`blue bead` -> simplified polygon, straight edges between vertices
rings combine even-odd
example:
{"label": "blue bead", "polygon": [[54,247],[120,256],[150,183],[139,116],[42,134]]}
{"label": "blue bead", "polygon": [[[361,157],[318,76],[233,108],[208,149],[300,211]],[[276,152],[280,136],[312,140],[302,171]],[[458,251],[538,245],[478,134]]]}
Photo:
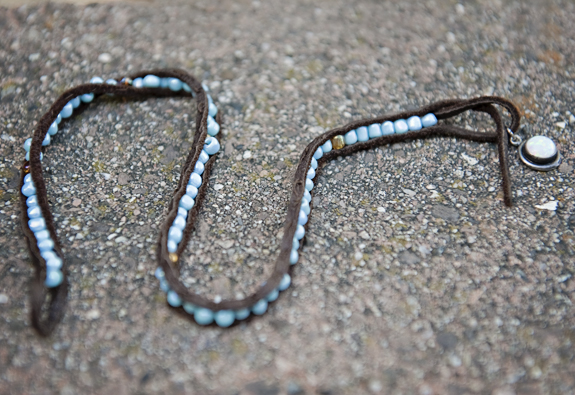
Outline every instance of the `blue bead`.
{"label": "blue bead", "polygon": [[36,194],[36,189],[33,183],[25,183],[22,187],[21,191],[24,196],[29,197]]}
{"label": "blue bead", "polygon": [[269,302],[273,302],[273,301],[277,300],[277,299],[279,295],[279,290],[276,289],[271,292],[266,296],[266,300]]}
{"label": "blue bead", "polygon": [[237,320],[241,320],[246,319],[250,314],[250,310],[247,308],[243,308],[245,309],[242,309],[234,311],[235,319]]}
{"label": "blue bead", "polygon": [[25,150],[25,151],[29,152],[31,146],[32,138],[28,138],[28,140],[27,138],[23,146],[23,147]]}
{"label": "blue bead", "polygon": [[304,226],[308,221],[308,217],[306,213],[302,210],[300,210],[298,218],[298,224]]}
{"label": "blue bead", "polygon": [[208,155],[213,155],[219,151],[220,147],[219,141],[215,138],[211,137],[209,137],[205,139],[204,149]]}
{"label": "blue bead", "polygon": [[196,322],[200,325],[207,325],[211,324],[214,320],[214,313],[210,310],[206,308],[197,308],[194,313],[194,318]]}
{"label": "blue bead", "polygon": [[45,137],[42,143],[42,146],[46,146],[50,144],[51,141],[50,134],[47,133],[45,136]]}
{"label": "blue bead", "polygon": [[293,250],[293,248],[290,254],[290,264],[292,265],[296,264],[299,258],[299,254],[297,250]]}
{"label": "blue bead", "polygon": [[143,86],[149,88],[156,88],[160,86],[160,78],[154,75],[148,75],[144,77],[143,82]]}
{"label": "blue bead", "polygon": [[251,309],[254,314],[257,315],[263,315],[267,310],[268,304],[267,300],[263,299],[259,301],[251,308]]}
{"label": "blue bead", "polygon": [[48,134],[52,136],[56,134],[58,131],[58,124],[55,120],[51,125],[49,129],[48,130]]}
{"label": "blue bead", "polygon": [[369,140],[369,135],[367,127],[359,127],[357,130],[357,138],[359,142],[364,142]]}
{"label": "blue bead", "polygon": [[42,215],[41,211],[39,206],[35,206],[27,209],[27,214],[29,219],[40,218]]}
{"label": "blue bead", "polygon": [[117,81],[114,79],[109,79],[105,81],[106,84],[111,85],[117,85]]}
{"label": "blue bead", "polygon": [[167,242],[167,246],[168,252],[173,253],[174,253],[177,251],[178,245],[175,241],[171,240],[168,240]]}
{"label": "blue bead", "polygon": [[139,77],[139,78],[134,79],[132,83],[132,86],[136,88],[142,88],[143,86],[143,79]]}
{"label": "blue bead", "polygon": [[371,139],[375,138],[380,137],[383,135],[380,124],[373,124],[368,127],[369,138]]}
{"label": "blue bead", "polygon": [[358,141],[358,137],[356,132],[355,130],[351,130],[345,134],[344,139],[346,145],[350,145],[354,144]]}
{"label": "blue bead", "polygon": [[395,130],[394,125],[391,121],[387,121],[383,123],[381,127],[383,136],[384,135],[390,135],[395,133]]}
{"label": "blue bead", "polygon": [[213,100],[210,94],[207,94],[208,103],[211,104],[213,103]]}
{"label": "blue bead", "polygon": [[209,108],[208,106],[209,112],[209,116],[214,117],[216,116],[218,111],[217,107],[213,103],[209,103]]}
{"label": "blue bead", "polygon": [[92,93],[88,93],[80,96],[80,100],[85,103],[89,103],[93,101],[94,97],[94,94]]}
{"label": "blue bead", "polygon": [[306,181],[305,186],[306,190],[311,191],[313,189],[314,185],[313,181],[308,178],[306,178]]}
{"label": "blue bead", "polygon": [[[27,152],[25,156],[25,159],[29,161],[30,161],[30,152]],[[40,152],[40,160],[43,160],[43,154],[44,153]]]}
{"label": "blue bead", "polygon": [[30,207],[37,206],[38,204],[37,196],[36,195],[32,195],[28,197],[26,201],[27,206]]}
{"label": "blue bead", "polygon": [[408,118],[407,122],[409,130],[411,131],[415,131],[423,129],[422,128],[422,123],[420,117],[416,116],[411,116],[413,117]]}
{"label": "blue bead", "polygon": [[189,92],[191,92],[191,88],[190,87],[187,83],[183,83],[182,89],[183,87],[184,91]]}
{"label": "blue bead", "polygon": [[298,240],[294,237],[292,241],[292,250],[293,250],[297,251],[298,250],[300,245]]}
{"label": "blue bead", "polygon": [[73,107],[71,103],[70,102],[65,105],[60,113],[60,114],[62,117],[63,118],[68,118],[72,115],[73,111]]}
{"label": "blue bead", "polygon": [[313,180],[313,178],[314,178],[316,174],[314,169],[311,167],[310,167],[307,173],[307,176],[306,177],[311,180]]}
{"label": "blue bead", "polygon": [[55,253],[56,252],[50,251],[44,251],[40,253],[42,257],[45,261],[48,261],[52,259],[59,258]]}
{"label": "blue bead", "polygon": [[49,238],[50,236],[49,232],[46,230],[42,230],[38,232],[33,233],[37,241],[40,241]]}
{"label": "blue bead", "polygon": [[168,88],[169,86],[169,78],[161,78],[160,81],[160,88]]}
{"label": "blue bead", "polygon": [[46,260],[46,266],[47,270],[51,270],[60,269],[62,268],[63,263],[62,259],[58,257],[56,257]]}
{"label": "blue bead", "polygon": [[160,290],[167,293],[170,289],[167,280],[163,279],[161,280],[160,281]]}
{"label": "blue bead", "polygon": [[169,89],[176,92],[181,90],[183,86],[183,84],[179,79],[175,78],[171,78],[169,79],[169,83],[168,85]]}
{"label": "blue bead", "polygon": [[428,127],[436,125],[438,121],[435,115],[431,113],[427,114],[421,118],[421,122],[423,127]]}
{"label": "blue bead", "polygon": [[28,183],[32,183],[32,178],[30,173],[29,173],[25,175],[23,179],[24,184]]}
{"label": "blue bead", "polygon": [[222,310],[215,313],[215,321],[217,325],[223,328],[226,328],[232,325],[235,319],[235,315],[233,311],[231,310]]}
{"label": "blue bead", "polygon": [[212,136],[212,137],[217,135],[220,129],[220,125],[210,116],[208,116],[207,129],[207,131],[208,135]]}
{"label": "blue bead", "polygon": [[184,217],[180,216],[176,216],[176,217],[173,223],[173,226],[183,231],[186,225],[186,220]]}
{"label": "blue bead", "polygon": [[322,149],[324,154],[330,152],[333,148],[331,140],[327,140],[321,147]]}
{"label": "blue bead", "polygon": [[208,86],[204,83],[201,84],[203,90],[206,92],[209,92],[209,90]]}
{"label": "blue bead", "polygon": [[96,84],[100,84],[104,82],[104,80],[100,77],[92,77],[94,78],[90,79],[90,83]]}
{"label": "blue bead", "polygon": [[199,175],[203,174],[204,170],[204,165],[202,162],[198,161],[195,165],[194,170],[193,172]]}
{"label": "blue bead", "polygon": [[197,196],[198,190],[195,186],[191,185],[188,184],[186,188],[186,195],[190,196],[190,197],[194,198]]}
{"label": "blue bead", "polygon": [[77,97],[73,99],[69,102],[72,104],[73,108],[75,108],[79,107],[79,106],[81,102],[79,97]]}
{"label": "blue bead", "polygon": [[299,240],[303,239],[303,238],[305,235],[305,230],[303,226],[298,224],[296,229],[295,236],[296,239]]}
{"label": "blue bead", "polygon": [[302,211],[307,215],[311,214],[310,213],[310,208],[308,200],[302,199],[301,206],[300,205],[300,210]]}
{"label": "blue bead", "polygon": [[182,302],[180,297],[179,296],[175,291],[171,290],[167,292],[167,301],[170,306],[175,307],[180,307]]}
{"label": "blue bead", "polygon": [[404,119],[401,119],[394,121],[394,129],[396,134],[400,134],[405,133],[409,131],[409,128],[407,123]]}
{"label": "blue bead", "polygon": [[198,161],[199,161],[205,164],[209,159],[209,156],[206,151],[202,149],[202,150],[199,156]]}
{"label": "blue bead", "polygon": [[184,208],[184,209],[189,211],[194,205],[194,199],[192,198],[188,195],[184,195],[180,200],[179,205],[179,207]]}
{"label": "blue bead", "polygon": [[58,114],[58,115],[55,122],[58,124],[60,124],[62,120],[62,118],[61,114]]}
{"label": "blue bead", "polygon": [[191,303],[185,302],[183,304],[183,309],[189,314],[194,314],[194,313],[197,308],[196,306]]}
{"label": "blue bead", "polygon": [[[312,169],[316,170],[318,166],[318,163],[316,159],[312,157],[310,165]],[[324,149],[324,153],[326,152]]]}
{"label": "blue bead", "polygon": [[185,218],[187,218],[188,214],[188,210],[182,207],[178,207],[178,214],[176,214]]}
{"label": "blue bead", "polygon": [[50,239],[43,239],[45,240],[38,241],[37,244],[38,248],[41,252],[44,251],[49,251],[53,250],[54,246],[54,242]]}
{"label": "blue bead", "polygon": [[306,201],[311,202],[312,198],[310,193],[306,188],[304,191],[303,199],[308,200]]}
{"label": "blue bead", "polygon": [[46,287],[51,288],[53,288],[59,286],[63,281],[63,274],[60,270],[56,269],[54,270],[47,270],[45,283],[44,283]]}
{"label": "blue bead", "polygon": [[313,156],[316,160],[319,160],[323,155],[323,151],[321,147],[318,147],[316,151]]}
{"label": "blue bead", "polygon": [[179,229],[173,226],[172,225],[169,229],[168,236],[168,240],[171,240],[175,242],[175,243],[179,243],[181,240],[183,235],[182,230]]}
{"label": "blue bead", "polygon": [[285,291],[291,284],[291,279],[290,275],[286,273],[282,278],[278,287],[279,290],[281,291]]}
{"label": "blue bead", "polygon": [[202,179],[200,175],[196,173],[192,173],[189,180],[188,184],[198,188],[200,187],[202,183]]}
{"label": "blue bead", "polygon": [[154,275],[158,280],[165,278],[165,274],[163,269],[160,267],[156,268]]}

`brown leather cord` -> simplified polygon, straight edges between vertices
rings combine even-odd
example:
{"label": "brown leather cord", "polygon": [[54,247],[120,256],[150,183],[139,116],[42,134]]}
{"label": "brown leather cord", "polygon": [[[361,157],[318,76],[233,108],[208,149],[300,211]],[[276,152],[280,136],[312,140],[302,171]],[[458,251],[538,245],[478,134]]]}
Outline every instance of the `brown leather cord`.
{"label": "brown leather cord", "polygon": [[[215,311],[249,308],[277,288],[281,279],[291,269],[289,259],[305,186],[306,177],[312,158],[318,147],[335,136],[342,135],[358,127],[433,113],[440,120],[449,118],[470,110],[487,113],[495,121],[496,132],[478,132],[447,124],[440,124],[413,132],[383,136],[326,153],[318,162],[318,173],[327,161],[359,151],[410,140],[440,136],[461,138],[479,142],[497,142],[505,204],[511,206],[511,189],[507,158],[507,133],[502,117],[494,105],[499,105],[508,110],[511,118],[510,131],[517,132],[520,120],[519,110],[510,102],[500,97],[482,97],[466,100],[447,100],[428,105],[414,111],[405,112],[352,122],[342,127],[330,130],[317,137],[304,149],[294,176],[279,254],[273,272],[257,291],[241,300],[225,300],[217,303],[201,295],[189,291],[179,280],[179,266],[171,261],[167,248],[168,232],[177,214],[179,201],[186,191],[187,183],[202,150],[207,134],[208,103],[207,96],[198,81],[181,69],[143,71],[129,77],[136,78],[151,74],[156,76],[177,78],[190,86],[198,101],[198,114],[192,146],[181,170],[181,176],[168,208],[168,214],[161,228],[157,246],[157,262],[164,271],[169,287],[177,293],[183,301]],[[60,286],[47,290],[43,283],[46,271],[45,262],[41,256],[33,233],[29,230],[26,208],[26,197],[21,194],[22,225],[32,257],[35,273],[30,292],[32,324],[41,335],[48,336],[63,317],[68,289],[67,269],[48,204],[41,163],[39,158],[43,140],[49,127],[66,104],[75,97],[87,93],[101,94],[108,93],[127,97],[166,96],[183,95],[166,89],[154,88],[136,88],[127,85],[85,84],[69,90],[60,96],[38,123],[31,143],[29,168],[37,191],[38,202],[48,230],[55,243],[54,250],[64,262],[62,269],[64,280]],[[182,239],[176,252],[178,258],[185,250],[208,188],[209,176],[217,154],[206,162],[201,184],[193,208],[189,211]],[[26,162],[22,169],[22,185],[27,166]],[[218,111],[217,123],[222,124],[221,111]]]}

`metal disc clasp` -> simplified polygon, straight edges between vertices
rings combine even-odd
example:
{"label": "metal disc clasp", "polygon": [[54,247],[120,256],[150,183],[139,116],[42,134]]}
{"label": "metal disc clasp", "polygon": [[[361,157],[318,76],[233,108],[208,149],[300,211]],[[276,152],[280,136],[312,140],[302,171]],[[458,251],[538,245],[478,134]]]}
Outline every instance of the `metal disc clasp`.
{"label": "metal disc clasp", "polygon": [[530,168],[540,171],[549,171],[557,168],[561,163],[561,155],[554,141],[547,137],[538,135],[530,138],[521,144],[518,149],[520,158],[523,163]]}

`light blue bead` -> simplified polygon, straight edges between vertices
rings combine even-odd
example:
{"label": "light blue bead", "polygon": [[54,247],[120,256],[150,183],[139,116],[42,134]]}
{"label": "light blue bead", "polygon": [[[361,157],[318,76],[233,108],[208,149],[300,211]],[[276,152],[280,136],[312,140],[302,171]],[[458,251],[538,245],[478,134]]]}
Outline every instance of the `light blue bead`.
{"label": "light blue bead", "polygon": [[42,230],[38,232],[33,233],[37,241],[40,241],[49,238],[50,236],[49,232],[46,230]]}
{"label": "light blue bead", "polygon": [[369,138],[371,139],[383,136],[380,124],[373,124],[369,126],[368,130]]}
{"label": "light blue bead", "polygon": [[364,142],[369,140],[369,135],[367,127],[359,127],[357,130],[357,138],[359,142]]}
{"label": "light blue bead", "polygon": [[295,236],[296,239],[299,240],[303,239],[303,238],[305,235],[305,230],[303,226],[298,224],[296,229]]}
{"label": "light blue bead", "polygon": [[79,106],[81,102],[79,97],[77,97],[73,99],[69,102],[72,104],[72,105],[74,109],[78,107],[79,107]]}
{"label": "light blue bead", "polygon": [[51,270],[60,269],[62,268],[63,263],[62,259],[58,257],[54,257],[46,261],[46,264],[47,270]]}
{"label": "light blue bead", "polygon": [[55,120],[51,125],[49,129],[48,130],[48,134],[52,136],[56,134],[58,131],[58,124]]}
{"label": "light blue bead", "polygon": [[175,307],[180,307],[182,302],[180,297],[179,296],[175,291],[171,290],[167,292],[167,301],[170,306]]}
{"label": "light blue bead", "polygon": [[243,308],[245,309],[242,309],[234,311],[235,319],[237,320],[241,320],[246,319],[250,314],[250,310],[247,308]]}
{"label": "light blue bead", "polygon": [[28,152],[29,152],[31,146],[32,138],[28,138],[28,140],[27,138],[24,144],[23,147],[27,153]]}
{"label": "light blue bead", "polygon": [[191,196],[189,197],[194,198],[197,196],[198,190],[195,186],[191,185],[188,184],[186,188],[186,195]]}
{"label": "light blue bead", "polygon": [[160,88],[164,88],[164,89],[169,87],[169,78],[161,78],[160,81]]}
{"label": "light blue bead", "polygon": [[393,122],[389,121],[387,121],[383,123],[381,127],[383,136],[384,135],[390,135],[395,133],[395,130]]}
{"label": "light blue bead", "polygon": [[299,257],[299,254],[297,250],[293,250],[293,248],[290,254],[290,263],[291,265],[295,265],[298,261]]}
{"label": "light blue bead", "polygon": [[209,103],[209,114],[210,116],[215,118],[215,115],[216,117],[218,111],[217,107],[213,103]]}
{"label": "light blue bead", "polygon": [[188,195],[184,195],[180,200],[179,205],[179,207],[184,208],[184,209],[189,211],[194,205],[194,199],[192,198]]}
{"label": "light blue bead", "polygon": [[39,206],[35,206],[27,209],[27,214],[29,219],[40,218],[42,215],[41,211]]}
{"label": "light blue bead", "polygon": [[200,325],[207,325],[211,324],[214,320],[214,313],[210,310],[206,308],[197,308],[194,313],[194,318],[196,322]]}
{"label": "light blue bead", "polygon": [[[316,159],[312,157],[310,165],[312,169],[316,170],[318,166],[318,163]],[[324,153],[326,152],[324,149]]]}
{"label": "light blue bead", "polygon": [[85,103],[89,103],[93,101],[94,97],[94,94],[92,93],[88,93],[80,96],[80,100]]}
{"label": "light blue bead", "polygon": [[415,131],[423,129],[422,128],[422,123],[420,117],[416,116],[411,116],[413,117],[408,118],[407,122],[409,130],[411,131]]}
{"label": "light blue bead", "polygon": [[[30,161],[30,152],[27,152],[25,156],[25,159],[29,161]],[[43,160],[43,154],[41,151],[40,156],[40,160]]]}
{"label": "light blue bead", "polygon": [[38,204],[38,200],[36,194],[29,196],[26,201],[27,206],[30,207],[37,206]]}
{"label": "light blue bead", "polygon": [[308,200],[302,199],[301,206],[300,205],[300,210],[302,211],[307,215],[311,214],[310,213],[310,208]]}
{"label": "light blue bead", "polygon": [[173,223],[173,226],[183,231],[186,225],[186,218],[185,218],[181,216],[176,216],[176,217]]}
{"label": "light blue bead", "polygon": [[63,108],[60,114],[62,117],[63,118],[68,118],[72,115],[73,111],[73,107],[71,103],[67,103]]}
{"label": "light blue bead", "polygon": [[183,83],[182,89],[183,87],[184,91],[189,92],[191,92],[191,88],[190,87],[187,83]]}
{"label": "light blue bead", "polygon": [[160,86],[160,78],[154,75],[148,75],[144,77],[143,82],[143,86],[149,88],[156,88]]}
{"label": "light blue bead", "polygon": [[307,173],[307,178],[311,180],[313,180],[313,178],[315,178],[316,173],[314,169],[311,167],[310,167]]}
{"label": "light blue bead", "polygon": [[220,125],[210,116],[208,116],[207,131],[208,135],[212,136],[212,137],[217,135],[218,134],[220,129]]}
{"label": "light blue bead", "polygon": [[219,151],[220,147],[219,141],[215,138],[213,137],[209,137],[205,139],[204,149],[208,155],[213,155]]}
{"label": "light blue bead", "polygon": [[266,300],[269,302],[273,302],[273,301],[277,300],[277,299],[279,295],[279,290],[276,289],[271,292],[266,296]]}
{"label": "light blue bead", "polygon": [[183,84],[179,79],[175,78],[171,78],[169,79],[169,83],[168,85],[169,89],[176,92],[181,90],[183,86]]}
{"label": "light blue bead", "polygon": [[205,92],[209,92],[209,90],[208,86],[204,83],[201,84],[201,85],[203,89]]}
{"label": "light blue bead", "polygon": [[46,287],[51,288],[53,288],[59,286],[63,281],[63,273],[58,269],[54,269],[56,270],[47,270],[45,283],[44,283]]}
{"label": "light blue bead", "polygon": [[168,240],[167,242],[167,246],[168,252],[173,253],[174,253],[177,251],[178,245],[175,241],[171,240]]}
{"label": "light blue bead", "polygon": [[198,161],[195,165],[194,170],[193,172],[199,175],[203,174],[204,170],[204,165],[202,162]]}
{"label": "light blue bead", "polygon": [[183,235],[182,230],[179,229],[173,226],[171,226],[168,233],[168,240],[171,240],[175,242],[175,243],[179,243],[181,240]]}
{"label": "light blue bead", "polygon": [[33,183],[32,178],[30,173],[29,173],[25,175],[23,179],[24,184],[29,183]]}
{"label": "light blue bead", "polygon": [[306,188],[304,191],[303,199],[308,200],[306,201],[311,202],[312,198],[310,193]]}
{"label": "light blue bead", "polygon": [[350,145],[354,144],[358,141],[357,134],[355,130],[351,130],[345,134],[344,139],[346,145]]}
{"label": "light blue bead", "polygon": [[428,113],[430,114],[427,114],[421,118],[421,122],[423,127],[430,127],[436,125],[438,121],[436,117],[433,113]]}
{"label": "light blue bead", "polygon": [[178,211],[177,215],[181,216],[185,218],[187,218],[188,214],[188,210],[182,207],[178,207]]}
{"label": "light blue bead", "polygon": [[190,176],[190,178],[188,184],[198,188],[200,187],[202,183],[202,179],[200,175],[196,173],[192,173]]}
{"label": "light blue bead", "polygon": [[46,146],[50,144],[51,140],[50,134],[47,133],[45,136],[45,137],[42,143],[42,146]]}
{"label": "light blue bead", "polygon": [[60,124],[62,120],[62,118],[61,114],[58,114],[58,115],[55,122],[58,124]]}
{"label": "light blue bead", "polygon": [[256,315],[263,315],[267,310],[268,304],[267,300],[263,299],[259,301],[253,306],[252,305],[251,311]]}
{"label": "light blue bead", "polygon": [[199,161],[205,164],[209,159],[209,156],[206,151],[202,149],[202,150],[199,156],[198,161]]}
{"label": "light blue bead", "polygon": [[323,155],[323,151],[321,147],[318,147],[316,151],[313,156],[316,160],[319,160]]}
{"label": "light blue bead", "polygon": [[189,314],[194,314],[194,313],[197,308],[196,306],[191,303],[187,302],[184,302],[183,305],[183,309]]}
{"label": "light blue bead", "polygon": [[235,319],[235,315],[233,311],[231,310],[222,310],[215,313],[214,318],[217,325],[223,328],[226,328],[232,325]]}
{"label": "light blue bead", "polygon": [[105,81],[106,84],[111,85],[116,85],[119,83],[114,79],[109,79]]}
{"label": "light blue bead", "polygon": [[282,278],[278,287],[279,290],[281,291],[285,291],[291,284],[291,277],[290,275],[286,273]]}
{"label": "light blue bead", "polygon": [[306,190],[311,191],[313,189],[314,185],[313,181],[308,178],[306,178],[306,181],[305,186]]}
{"label": "light blue bead", "polygon": [[36,194],[36,189],[33,183],[25,183],[22,187],[21,191],[24,196],[29,197]]}
{"label": "light blue bead", "polygon": [[100,77],[96,77],[98,76],[94,77],[90,79],[90,83],[96,84],[100,84],[104,82],[104,80]]}
{"label": "light blue bead", "polygon": [[208,103],[211,104],[213,103],[213,100],[210,94],[207,94]]}
{"label": "light blue bead", "polygon": [[132,83],[132,86],[136,88],[142,88],[143,86],[143,79],[139,77],[139,78],[134,79]]}
{"label": "light blue bead", "polygon": [[292,241],[292,250],[298,251],[296,250],[298,250],[300,245],[298,240],[294,237],[294,239]]}
{"label": "light blue bead", "polygon": [[302,210],[300,210],[298,218],[298,224],[304,226],[308,221],[308,217],[306,213]]}
{"label": "light blue bead", "polygon": [[50,239],[46,239],[39,241],[37,244],[39,250],[42,251],[49,251],[53,250],[54,246],[54,242]]}
{"label": "light blue bead", "polygon": [[401,119],[394,121],[394,129],[396,134],[400,134],[405,133],[409,131],[409,128],[407,123],[404,119]]}
{"label": "light blue bead", "polygon": [[166,293],[170,290],[169,285],[167,281],[168,280],[162,279],[160,281],[159,287],[160,285],[160,290]]}
{"label": "light blue bead", "polygon": [[48,261],[52,259],[59,258],[55,253],[56,252],[50,251],[44,251],[40,253],[42,257],[45,261]]}
{"label": "light blue bead", "polygon": [[154,275],[158,280],[165,278],[165,274],[163,269],[160,267],[156,268]]}
{"label": "light blue bead", "polygon": [[327,140],[321,147],[322,149],[324,154],[330,152],[333,148],[331,140]]}

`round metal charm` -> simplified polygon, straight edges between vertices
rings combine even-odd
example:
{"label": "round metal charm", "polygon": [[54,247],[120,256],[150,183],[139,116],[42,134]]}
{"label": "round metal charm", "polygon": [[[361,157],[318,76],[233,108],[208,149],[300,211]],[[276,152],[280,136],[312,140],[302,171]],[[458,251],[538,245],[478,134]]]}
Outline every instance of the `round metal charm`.
{"label": "round metal charm", "polygon": [[535,170],[542,171],[548,171],[558,168],[561,162],[561,156],[553,140],[545,136],[533,136],[521,144],[519,148],[519,155],[522,162],[529,167]]}

